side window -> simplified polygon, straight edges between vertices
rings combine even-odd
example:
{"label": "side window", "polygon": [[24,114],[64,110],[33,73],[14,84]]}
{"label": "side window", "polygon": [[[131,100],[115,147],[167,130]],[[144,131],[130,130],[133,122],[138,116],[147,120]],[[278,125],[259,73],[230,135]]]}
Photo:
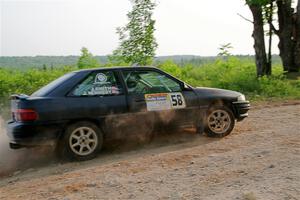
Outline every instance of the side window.
{"label": "side window", "polygon": [[125,71],[123,72],[124,78],[128,88],[128,92],[131,94],[142,94],[159,93],[178,92],[182,91],[179,83],[166,76],[163,74],[153,71]]}
{"label": "side window", "polygon": [[79,84],[75,87],[75,89],[71,92],[71,96],[107,96],[118,95],[123,94],[123,90],[120,82],[119,82],[115,73],[111,71],[106,71],[102,72],[94,72],[92,73]]}

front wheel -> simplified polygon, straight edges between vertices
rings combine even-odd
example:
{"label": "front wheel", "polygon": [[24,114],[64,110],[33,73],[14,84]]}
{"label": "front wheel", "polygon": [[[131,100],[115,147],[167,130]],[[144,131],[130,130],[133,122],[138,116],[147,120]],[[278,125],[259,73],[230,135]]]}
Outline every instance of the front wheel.
{"label": "front wheel", "polygon": [[217,137],[219,138],[224,137],[230,134],[234,127],[235,123],[235,119],[233,114],[231,110],[224,106],[218,106],[216,107],[211,107],[208,112],[206,118],[205,123],[205,131],[209,137]]}
{"label": "front wheel", "polygon": [[80,161],[89,160],[95,157],[99,150],[101,149],[103,141],[103,135],[99,128],[94,124],[90,122],[79,122],[68,126],[63,137],[58,143],[58,148],[57,150],[61,157],[71,160],[75,160]]}

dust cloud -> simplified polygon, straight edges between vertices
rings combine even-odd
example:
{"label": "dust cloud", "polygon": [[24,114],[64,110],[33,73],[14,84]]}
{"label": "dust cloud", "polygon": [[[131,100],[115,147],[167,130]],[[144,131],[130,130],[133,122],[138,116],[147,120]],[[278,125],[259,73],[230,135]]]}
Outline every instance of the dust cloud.
{"label": "dust cloud", "polygon": [[[111,130],[117,129],[116,133],[111,132],[110,134],[114,135],[112,139],[104,141],[104,146],[100,156],[109,156],[113,154],[123,153],[142,148],[153,148],[182,143],[189,143],[199,137],[196,135],[194,130],[183,131],[178,130],[176,131],[171,127],[160,130],[164,126],[160,125],[159,128],[153,126],[153,121],[155,116],[139,117],[139,118],[127,116],[127,117],[122,116],[121,118],[107,118],[105,122],[112,125]],[[14,150],[9,148],[9,140],[6,134],[6,123],[0,115],[0,178],[12,175],[14,175],[27,170],[32,170],[47,166],[51,164],[57,164],[61,161],[55,155],[53,147],[44,147],[46,146],[31,148],[25,148]],[[167,113],[159,117],[165,124],[165,125],[169,123],[174,116],[174,113]]]}
{"label": "dust cloud", "polygon": [[25,148],[16,150],[10,149],[9,144],[9,140],[6,134],[5,122],[4,121],[2,117],[0,115],[0,177],[6,176],[23,170],[32,168],[43,165],[44,164],[52,162],[51,160],[55,160],[50,158],[54,156],[53,151],[51,148],[35,148],[27,149]]}
{"label": "dust cloud", "polygon": [[8,166],[7,165],[8,163],[13,162],[12,150],[10,150],[7,136],[6,135],[4,123],[4,121],[0,115],[0,176],[3,175],[4,175],[5,171],[7,171]]}

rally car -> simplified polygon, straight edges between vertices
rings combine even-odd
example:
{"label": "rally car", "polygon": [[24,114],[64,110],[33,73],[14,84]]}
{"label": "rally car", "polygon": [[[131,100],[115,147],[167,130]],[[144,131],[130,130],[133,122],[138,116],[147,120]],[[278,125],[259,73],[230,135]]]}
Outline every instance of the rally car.
{"label": "rally car", "polygon": [[240,121],[247,117],[250,106],[244,95],[238,92],[226,90],[201,87],[193,87],[174,77],[154,67],[115,67],[111,68],[90,69],[71,72],[50,83],[29,96],[25,95],[11,95],[12,120],[8,122],[8,135],[10,139],[10,147],[15,149],[40,145],[55,144],[58,151],[63,156],[75,160],[87,160],[93,158],[101,149],[106,139],[116,137],[126,137],[135,132],[151,132],[160,127],[174,126],[194,126],[198,132],[204,132],[211,137],[223,137],[231,133],[236,121]]}

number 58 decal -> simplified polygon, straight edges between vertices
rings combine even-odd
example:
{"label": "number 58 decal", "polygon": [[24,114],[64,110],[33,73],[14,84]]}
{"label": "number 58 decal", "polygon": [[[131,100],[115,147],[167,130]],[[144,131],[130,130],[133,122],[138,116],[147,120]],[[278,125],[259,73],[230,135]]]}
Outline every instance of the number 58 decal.
{"label": "number 58 decal", "polygon": [[170,93],[170,97],[171,103],[172,108],[185,108],[186,106],[184,98],[182,94],[183,93]]}
{"label": "number 58 decal", "polygon": [[149,94],[145,94],[145,98],[148,112],[149,111],[156,111],[165,110],[178,109],[185,108],[186,106],[184,98],[182,94],[178,92],[174,93],[163,93]]}

